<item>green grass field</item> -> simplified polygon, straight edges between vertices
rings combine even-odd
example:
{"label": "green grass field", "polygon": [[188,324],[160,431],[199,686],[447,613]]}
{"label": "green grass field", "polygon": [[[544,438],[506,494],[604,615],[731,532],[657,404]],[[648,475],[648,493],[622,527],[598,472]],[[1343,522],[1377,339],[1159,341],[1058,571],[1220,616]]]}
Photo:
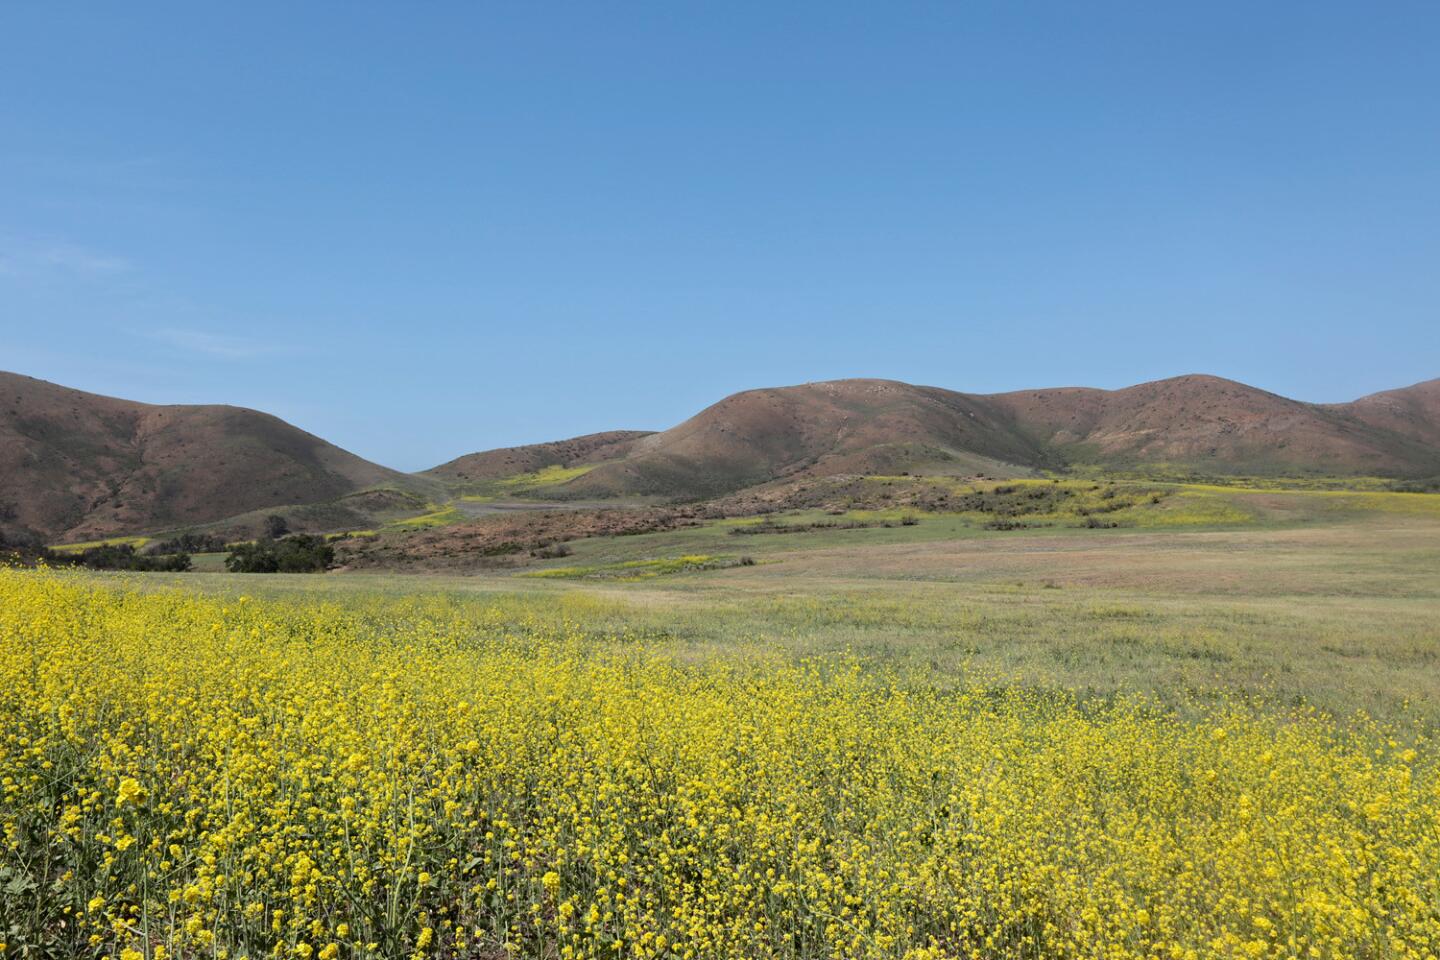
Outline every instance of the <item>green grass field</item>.
{"label": "green grass field", "polygon": [[[845,650],[873,662],[924,668],[941,684],[983,677],[996,682],[1073,690],[1087,697],[1138,691],[1176,702],[1239,694],[1272,705],[1306,703],[1343,718],[1356,711],[1433,726],[1440,712],[1440,495],[1171,485],[1157,504],[1142,496],[1127,512],[1134,525],[1112,529],[1078,528],[1074,516],[1047,518],[1057,525],[1003,531],[985,530],[982,518],[962,513],[914,515],[914,526],[898,523],[908,511],[796,512],[768,519],[805,532],[736,535],[733,530],[762,522],[752,517],[659,533],[574,541],[572,555],[513,571],[459,577],[388,574],[246,577],[208,573],[146,578],[210,591],[320,595],[357,601],[369,595],[445,594],[463,603],[502,601],[532,617],[580,620],[587,631],[668,637],[690,654],[783,652],[794,657]],[[220,569],[208,556],[201,569]]]}

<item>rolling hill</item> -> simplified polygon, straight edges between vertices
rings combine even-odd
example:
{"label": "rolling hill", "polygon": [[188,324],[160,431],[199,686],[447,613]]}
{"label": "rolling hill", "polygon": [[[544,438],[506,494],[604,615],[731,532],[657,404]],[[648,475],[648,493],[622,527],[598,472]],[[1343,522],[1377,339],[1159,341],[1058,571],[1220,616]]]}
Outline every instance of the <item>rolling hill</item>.
{"label": "rolling hill", "polygon": [[1222,474],[1432,476],[1440,473],[1440,380],[1337,405],[1307,404],[1218,377],[1190,375],[1114,390],[1067,388],[980,395],[879,380],[845,380],[746,392],[730,396],[674,428],[638,440],[625,458],[602,464],[566,486],[576,495],[641,494],[695,498],[715,495],[778,479],[856,473],[942,472],[1002,475],[1079,465],[1116,469],[1162,468]]}
{"label": "rolling hill", "polygon": [[[1112,391],[1077,388],[1014,392],[981,398],[1003,410],[1019,428],[1069,464],[1093,464],[1113,469],[1162,465],[1223,474],[1429,475],[1440,471],[1440,449],[1430,438],[1440,421],[1432,404],[1428,413],[1404,405],[1405,415],[1383,415],[1387,408],[1373,397],[1347,404],[1323,405],[1303,403],[1216,376],[1186,375]],[[1434,389],[1434,382],[1390,393],[1391,397],[1419,397]]]}
{"label": "rolling hill", "polygon": [[628,456],[636,441],[648,436],[651,432],[617,430],[581,436],[565,440],[490,450],[463,456],[425,471],[424,475],[443,480],[462,482],[493,480],[541,470],[550,467],[573,468]]}
{"label": "rolling hill", "polygon": [[206,522],[270,506],[321,502],[377,485],[413,485],[414,479],[361,458],[266,413],[223,405],[151,405],[91,394],[25,376],[0,372],[0,521],[12,530],[30,531],[51,539],[78,540]]}
{"label": "rolling hill", "polygon": [[90,394],[15,374],[0,373],[0,534],[17,531],[70,541],[199,525],[235,518],[240,532],[256,525],[256,511],[309,504],[296,517],[309,529],[348,529],[375,513],[434,510],[433,501],[560,467],[562,475],[514,487],[514,496],[577,500],[608,498],[701,500],[772,482],[827,476],[916,472],[1003,477],[1083,466],[1121,470],[1286,476],[1352,475],[1424,478],[1440,476],[1440,379],[1342,404],[1306,404],[1222,378],[1192,374],[1115,390],[1060,388],[981,395],[885,380],[854,379],[748,391],[731,395],[665,432],[611,431],[559,441],[468,454],[419,474],[402,474],[365,460],[267,414],[229,406],[150,405]]}
{"label": "rolling hill", "polygon": [[1434,447],[1440,447],[1440,378],[1404,388],[1369,395],[1342,407],[1342,412],[1370,426]]}
{"label": "rolling hill", "polygon": [[996,408],[962,393],[889,381],[856,379],[748,391],[728,397],[674,428],[637,441],[626,458],[601,465],[568,485],[590,496],[615,493],[694,497],[716,495],[787,477],[896,472],[929,464],[947,464],[958,470],[1001,473],[1043,465],[1059,466],[1034,439],[1016,432]]}

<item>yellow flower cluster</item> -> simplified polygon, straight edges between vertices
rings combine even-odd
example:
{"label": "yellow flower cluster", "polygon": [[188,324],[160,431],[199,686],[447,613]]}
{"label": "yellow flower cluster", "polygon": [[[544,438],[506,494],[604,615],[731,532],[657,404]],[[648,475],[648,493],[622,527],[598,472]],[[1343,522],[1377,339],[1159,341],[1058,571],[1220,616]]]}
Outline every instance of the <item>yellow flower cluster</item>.
{"label": "yellow flower cluster", "polygon": [[1305,713],[1271,717],[1239,706],[1200,708],[1186,718],[1136,700],[1093,705],[1056,693],[978,686],[957,691],[855,662],[696,662],[655,641],[599,636],[506,615],[477,616],[439,598],[344,606],[138,592],[52,574],[0,570],[0,930],[8,955],[135,958],[238,957],[963,958],[1434,958],[1440,950],[1440,783],[1431,743],[1400,743],[1362,720],[1342,727]]}

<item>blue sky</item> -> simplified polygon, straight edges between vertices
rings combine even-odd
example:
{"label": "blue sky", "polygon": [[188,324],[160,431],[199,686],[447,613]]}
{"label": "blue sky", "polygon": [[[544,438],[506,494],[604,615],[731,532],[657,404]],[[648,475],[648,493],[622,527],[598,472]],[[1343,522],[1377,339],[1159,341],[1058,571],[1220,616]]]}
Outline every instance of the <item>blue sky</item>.
{"label": "blue sky", "polygon": [[1072,383],[1111,387],[1187,372],[1213,372],[1303,399],[1331,402],[1440,375],[1440,5],[1429,3],[1164,3],[74,4],[8,3],[0,11],[0,367],[103,393],[157,402],[229,402],[262,408],[387,465],[416,470],[467,451],[615,428],[665,428],[735,389],[852,376],[882,376],[978,392]]}

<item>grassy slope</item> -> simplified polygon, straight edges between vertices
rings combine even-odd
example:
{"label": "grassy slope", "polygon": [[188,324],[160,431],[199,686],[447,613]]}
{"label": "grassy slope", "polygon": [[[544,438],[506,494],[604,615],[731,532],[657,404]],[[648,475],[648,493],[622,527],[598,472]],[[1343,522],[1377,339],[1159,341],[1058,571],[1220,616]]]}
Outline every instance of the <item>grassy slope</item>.
{"label": "grassy slope", "polygon": [[[827,550],[856,551],[857,570],[867,563],[858,553],[877,546],[936,543],[971,540],[1012,540],[1048,536],[1075,536],[1090,542],[1097,536],[1138,530],[1185,531],[1244,529],[1272,530],[1337,521],[1351,522],[1388,515],[1440,521],[1440,496],[1378,492],[1250,489],[1208,485],[1159,483],[1115,485],[1134,506],[1110,513],[1096,514],[1097,520],[1122,524],[1120,530],[1081,530],[1082,518],[1073,507],[1091,508],[1106,502],[1094,483],[1067,483],[1060,485],[1080,491],[1076,500],[1066,502],[1064,510],[1015,517],[1033,528],[994,532],[984,528],[996,515],[973,512],[929,513],[900,508],[889,510],[853,510],[837,515],[814,510],[714,521],[702,526],[652,534],[571,542],[573,557],[550,565],[611,563],[687,554],[743,554],[761,558],[799,559]],[[767,519],[794,525],[818,525],[812,532],[737,536],[730,531],[738,527],[756,527]],[[1010,481],[1003,488],[1052,487],[1050,481]],[[905,516],[919,520],[913,527],[896,524]],[[1158,503],[1150,502],[1151,490],[1161,495]],[[845,523],[874,524],[845,529]]]}
{"label": "grassy slope", "polygon": [[463,456],[425,471],[422,475],[448,483],[465,493],[482,491],[491,484],[520,476],[558,470],[565,471],[623,457],[628,454],[636,441],[648,435],[646,431],[625,431],[621,430],[594,434],[558,441],[484,451]]}

